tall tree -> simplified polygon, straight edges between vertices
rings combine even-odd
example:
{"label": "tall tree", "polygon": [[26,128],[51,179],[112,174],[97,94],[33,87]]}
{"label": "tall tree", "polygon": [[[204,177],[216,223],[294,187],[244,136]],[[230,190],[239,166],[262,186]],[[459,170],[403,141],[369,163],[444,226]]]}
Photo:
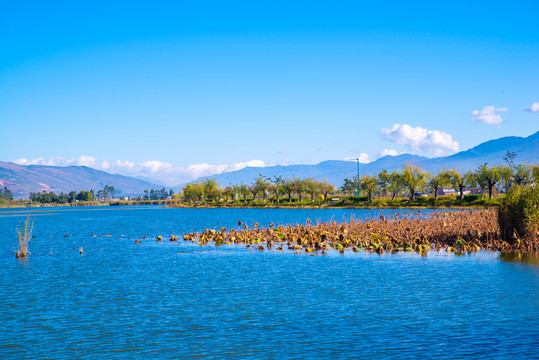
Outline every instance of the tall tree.
{"label": "tall tree", "polygon": [[239,186],[239,193],[243,198],[244,202],[246,202],[246,198],[249,194],[250,191],[247,185],[243,184],[242,184],[240,185]]}
{"label": "tall tree", "polygon": [[419,190],[423,188],[425,184],[427,179],[428,173],[419,167],[412,164],[406,164],[403,171],[402,176],[402,181],[403,183],[409,191],[411,201],[415,200],[415,195]]}
{"label": "tall tree", "polygon": [[390,179],[390,174],[386,171],[388,170],[383,169],[382,171],[378,173],[378,177],[379,183],[378,185],[381,191],[383,197],[384,196],[385,196],[388,190]]}
{"label": "tall tree", "polygon": [[466,186],[475,187],[475,174],[470,171],[467,172],[463,175],[455,169],[449,171],[450,175],[450,181],[453,187],[459,190],[460,200],[464,200],[464,189]]}
{"label": "tall tree", "polygon": [[275,177],[271,180],[272,184],[272,186],[268,188],[274,193],[275,197],[277,203],[279,203],[279,195],[285,192],[284,186],[285,180],[280,176],[273,176]]}
{"label": "tall tree", "polygon": [[311,197],[311,202],[314,202],[314,196],[318,193],[319,189],[318,183],[314,178],[304,179],[304,186],[305,192],[307,192]]}
{"label": "tall tree", "polygon": [[500,179],[500,172],[498,167],[494,166],[490,167],[485,163],[479,167],[476,171],[477,176],[477,180],[479,184],[488,188],[489,194],[489,199],[492,199],[493,193],[493,189]]}
{"label": "tall tree", "polygon": [[397,194],[400,192],[403,185],[402,175],[401,173],[394,170],[388,177],[388,183],[387,187],[389,191],[390,191],[392,196],[392,200],[395,200]]}
{"label": "tall tree", "polygon": [[294,187],[293,180],[289,179],[285,179],[283,183],[283,189],[286,195],[287,193],[288,197],[288,201],[291,202],[292,193],[294,192]]}
{"label": "tall tree", "polygon": [[512,176],[512,178],[513,182],[517,185],[522,185],[522,184],[531,182],[531,178],[532,176],[531,171],[532,167],[528,164],[524,163],[515,166]]}
{"label": "tall tree", "polygon": [[379,178],[374,176],[372,176],[364,175],[361,179],[360,185],[362,189],[366,191],[368,195],[369,201],[369,203],[372,203],[373,195],[374,191],[375,191],[379,183]]}
{"label": "tall tree", "polygon": [[298,195],[299,201],[300,202],[302,202],[302,196],[305,190],[305,185],[304,180],[294,177],[292,184],[293,191]]}
{"label": "tall tree", "polygon": [[219,191],[218,182],[214,179],[206,178],[203,183],[204,191],[204,196],[205,196],[207,200],[212,200],[217,201],[219,196]]}
{"label": "tall tree", "polygon": [[436,201],[438,198],[438,190],[450,184],[450,176],[451,176],[449,172],[445,170],[443,170],[439,172],[439,173],[432,176],[428,179],[428,183],[427,184],[429,188],[433,191],[435,199]]}
{"label": "tall tree", "polygon": [[502,182],[506,193],[509,188],[510,188],[512,179],[513,179],[513,173],[514,169],[511,167],[507,165],[499,165],[498,168],[500,179]]}

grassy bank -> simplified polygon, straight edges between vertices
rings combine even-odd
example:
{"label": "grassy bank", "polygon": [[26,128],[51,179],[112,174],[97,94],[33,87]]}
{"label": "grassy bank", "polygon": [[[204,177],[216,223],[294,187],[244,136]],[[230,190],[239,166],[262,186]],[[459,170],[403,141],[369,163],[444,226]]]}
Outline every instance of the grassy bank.
{"label": "grassy bank", "polygon": [[282,199],[278,202],[270,200],[266,201],[248,199],[246,200],[224,201],[226,200],[215,201],[184,203],[172,203],[171,206],[176,207],[194,207],[209,208],[213,207],[228,208],[473,208],[473,209],[494,207],[498,207],[503,197],[503,195],[490,200],[479,196],[474,196],[466,197],[462,200],[447,196],[442,196],[437,199],[433,197],[419,197],[412,201],[406,198],[386,199],[376,199],[369,203],[366,197],[348,197],[342,197],[338,197],[336,201],[313,201],[307,200],[299,201],[295,199],[288,201]]}
{"label": "grassy bank", "polygon": [[93,202],[55,203],[31,203],[20,200],[15,200],[0,207],[40,207],[71,206],[129,206],[152,205],[162,205],[170,207],[209,208],[465,208],[470,208],[474,209],[481,208],[498,207],[503,199],[504,194],[490,200],[479,195],[465,196],[463,200],[448,196],[441,196],[436,199],[432,196],[426,197],[418,197],[413,201],[406,198],[397,198],[393,200],[388,198],[375,199],[370,203],[366,197],[359,197],[343,196],[335,197],[336,201],[328,200],[300,200],[296,198],[289,199],[282,199],[278,202],[274,200],[265,200],[242,199],[231,201],[224,200],[210,201],[185,202],[179,199],[155,200],[120,201]]}

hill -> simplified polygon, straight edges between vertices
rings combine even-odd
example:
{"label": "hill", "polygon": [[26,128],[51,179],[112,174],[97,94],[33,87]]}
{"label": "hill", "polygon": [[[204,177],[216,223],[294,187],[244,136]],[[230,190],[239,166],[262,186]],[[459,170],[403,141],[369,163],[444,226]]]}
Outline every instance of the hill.
{"label": "hill", "polygon": [[[143,179],[113,174],[83,166],[73,166],[65,167],[34,165],[25,166],[0,161],[0,187],[7,186],[13,193],[15,198],[27,198],[30,192],[53,191],[57,193],[92,189],[101,189],[106,185],[114,186],[118,195],[141,195],[145,189],[158,189],[164,186]],[[374,175],[384,169],[390,172],[402,168],[405,163],[413,163],[431,172],[436,172],[443,168],[463,171],[472,170],[485,163],[493,164],[504,164],[503,158],[508,151],[517,153],[516,162],[539,163],[539,132],[527,137],[504,137],[482,143],[470,149],[445,157],[430,158],[408,154],[403,154],[396,156],[386,156],[367,164],[360,164],[360,176],[367,174]],[[261,174],[266,177],[282,176],[284,178],[308,178],[313,177],[320,180],[326,179],[330,183],[341,186],[345,178],[351,178],[357,174],[357,163],[353,161],[328,160],[314,165],[297,165],[261,167],[247,167],[237,171],[210,176],[218,181],[221,185],[234,184],[251,184],[255,178]],[[184,183],[173,188],[176,192],[180,191]],[[197,180],[205,180],[205,176]]]}
{"label": "hill", "polygon": [[[460,171],[473,170],[485,163],[493,165],[506,163],[503,159],[508,151],[517,153],[516,163],[522,162],[539,163],[539,132],[527,137],[504,137],[482,143],[470,149],[445,157],[429,158],[415,155],[405,154],[394,156],[388,155],[367,164],[360,164],[360,176],[367,174],[374,175],[384,169],[390,171],[401,169],[406,163],[413,163],[431,172],[436,172],[442,169],[456,169]],[[295,176],[299,178],[308,178],[313,177],[320,180],[325,179],[330,183],[340,186],[345,178],[351,178],[357,174],[357,162],[351,161],[328,160],[314,165],[298,165],[259,167],[248,167],[237,171],[210,176],[215,179],[222,185],[239,183],[250,184],[260,174],[267,177],[281,176],[285,178],[291,178]],[[174,191],[179,191],[184,184],[174,187]],[[203,177],[197,180],[202,181],[207,177]]]}
{"label": "hill", "polygon": [[144,190],[152,188],[157,189],[163,187],[158,185],[142,180],[120,175],[116,175],[83,166],[73,166],[65,167],[34,165],[23,166],[0,161],[0,186],[6,186],[13,192],[15,199],[27,198],[30,192],[40,192],[44,190],[55,193],[95,189],[102,189],[106,185],[114,185],[117,195],[137,195],[142,194]]}

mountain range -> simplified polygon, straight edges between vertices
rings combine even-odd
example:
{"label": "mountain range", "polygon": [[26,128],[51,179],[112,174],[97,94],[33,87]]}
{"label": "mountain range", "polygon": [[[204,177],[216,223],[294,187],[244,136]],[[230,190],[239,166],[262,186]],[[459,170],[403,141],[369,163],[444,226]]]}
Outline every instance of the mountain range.
{"label": "mountain range", "polygon": [[0,186],[9,188],[16,199],[23,198],[28,198],[29,192],[37,192],[46,191],[55,193],[95,189],[96,191],[105,187],[105,185],[111,185],[115,187],[116,194],[120,196],[125,195],[138,195],[143,193],[145,189],[160,189],[162,186],[143,180],[116,174],[112,174],[84,166],[72,166],[66,167],[35,165],[24,166],[0,161]]}
{"label": "mountain range", "polygon": [[[163,185],[144,179],[113,174],[82,166],[73,166],[65,167],[34,165],[24,166],[6,162],[0,162],[0,186],[9,188],[13,193],[15,198],[27,198],[30,192],[51,191],[58,193],[95,188],[100,190],[106,185],[114,185],[117,195],[141,195],[145,189],[161,189]],[[408,154],[393,156],[388,155],[367,164],[359,164],[359,175],[375,174],[384,169],[390,172],[401,169],[405,163],[412,163],[432,172],[436,172],[444,168],[462,171],[472,170],[485,163],[490,165],[503,164],[507,151],[518,154],[514,162],[539,163],[539,131],[527,137],[504,137],[482,143],[468,150],[459,152],[449,156],[430,158]],[[240,183],[249,184],[260,175],[272,178],[276,176],[306,178],[313,177],[320,180],[326,179],[330,183],[340,186],[346,178],[351,178],[357,174],[357,163],[352,161],[328,160],[314,165],[282,165],[263,167],[247,167],[237,171],[209,176],[223,185]],[[185,184],[181,184],[172,188],[178,193]],[[207,177],[196,179],[202,181]]]}
{"label": "mountain range", "polygon": [[[469,170],[473,170],[485,163],[492,165],[504,164],[507,151],[516,153],[515,162],[539,163],[539,131],[529,137],[504,137],[482,143],[468,150],[459,152],[449,156],[430,158],[408,154],[403,154],[395,156],[388,155],[367,164],[359,164],[359,171],[360,177],[367,174],[374,175],[384,169],[389,172],[401,169],[405,163],[412,163],[430,172],[436,172],[442,169],[456,169],[463,172]],[[308,178],[313,177],[319,180],[326,179],[329,183],[341,186],[345,178],[350,179],[358,173],[356,161],[328,160],[315,165],[298,165],[259,167],[247,167],[237,171],[210,176],[222,185],[241,183],[248,184],[252,183],[254,179],[260,175],[267,177],[281,176],[285,178],[291,178],[295,176],[299,178]],[[181,185],[174,188],[175,191],[181,189]],[[204,180],[204,177],[197,180]]]}

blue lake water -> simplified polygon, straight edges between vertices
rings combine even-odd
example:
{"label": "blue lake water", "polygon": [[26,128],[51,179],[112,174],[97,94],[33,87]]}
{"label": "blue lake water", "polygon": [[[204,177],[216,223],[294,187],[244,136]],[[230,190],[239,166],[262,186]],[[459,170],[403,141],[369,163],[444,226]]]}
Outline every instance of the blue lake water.
{"label": "blue lake water", "polygon": [[[313,222],[388,217],[405,211],[282,209],[171,209],[147,207],[53,208],[30,209],[31,216],[35,219],[34,238],[30,243],[31,257],[15,260],[16,228],[29,209],[0,209],[0,359],[48,358],[83,359],[211,358],[220,359],[378,358],[383,359],[419,358],[530,359],[539,357],[539,268],[536,262],[520,262],[493,252],[482,252],[463,256],[433,252],[424,257],[414,253],[378,254],[329,252],[326,256],[248,250],[243,246],[200,246],[185,241],[169,242],[166,237],[207,228],[236,227],[239,219],[250,226],[257,220],[261,225],[304,223],[309,217]],[[154,241],[157,234],[166,238],[161,242]],[[134,241],[148,236],[138,245]]]}

